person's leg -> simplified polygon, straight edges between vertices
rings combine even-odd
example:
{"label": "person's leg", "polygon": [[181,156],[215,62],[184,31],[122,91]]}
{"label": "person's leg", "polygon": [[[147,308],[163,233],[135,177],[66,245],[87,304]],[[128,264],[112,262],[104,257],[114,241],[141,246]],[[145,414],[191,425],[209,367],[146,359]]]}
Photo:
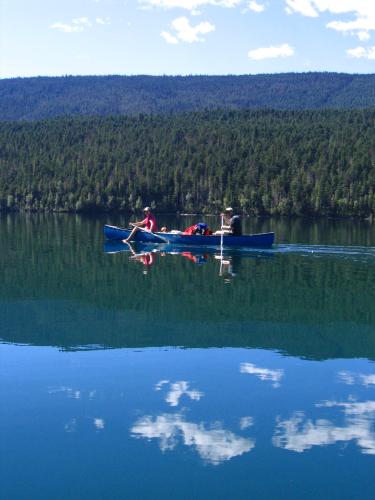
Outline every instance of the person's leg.
{"label": "person's leg", "polygon": [[220,234],[226,235],[230,235],[231,233],[231,231],[227,230],[218,230],[216,231],[212,234],[217,235],[222,235]]}
{"label": "person's leg", "polygon": [[126,243],[130,242],[135,234],[136,234],[139,229],[135,226],[128,237],[129,238],[124,239],[123,242]]}

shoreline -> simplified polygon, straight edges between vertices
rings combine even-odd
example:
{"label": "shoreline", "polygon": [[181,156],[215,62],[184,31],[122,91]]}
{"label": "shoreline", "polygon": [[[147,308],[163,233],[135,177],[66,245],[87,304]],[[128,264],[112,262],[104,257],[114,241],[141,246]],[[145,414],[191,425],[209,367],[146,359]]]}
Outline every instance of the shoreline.
{"label": "shoreline", "polygon": [[[117,216],[133,216],[141,213],[141,211],[74,211],[52,210],[18,210],[0,209],[0,216],[13,214],[14,215],[62,215],[90,217],[101,217],[106,215]],[[375,222],[375,214],[365,217],[350,215],[326,215],[292,214],[288,215],[278,214],[258,214],[238,213],[242,218],[265,219],[301,219],[316,220],[359,221],[371,223]],[[156,216],[190,217],[196,217],[215,218],[220,217],[220,213],[215,214],[199,212],[194,213],[166,212],[156,212]]]}

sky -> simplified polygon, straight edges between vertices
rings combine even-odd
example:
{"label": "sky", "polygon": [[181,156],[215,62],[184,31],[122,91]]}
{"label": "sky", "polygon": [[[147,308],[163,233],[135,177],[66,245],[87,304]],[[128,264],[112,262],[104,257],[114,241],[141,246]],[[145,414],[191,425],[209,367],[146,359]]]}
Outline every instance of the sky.
{"label": "sky", "polygon": [[357,73],[373,73],[375,69],[375,0],[58,0],[0,0],[0,78],[35,76],[134,74],[171,75],[212,74],[216,75],[322,71]]}

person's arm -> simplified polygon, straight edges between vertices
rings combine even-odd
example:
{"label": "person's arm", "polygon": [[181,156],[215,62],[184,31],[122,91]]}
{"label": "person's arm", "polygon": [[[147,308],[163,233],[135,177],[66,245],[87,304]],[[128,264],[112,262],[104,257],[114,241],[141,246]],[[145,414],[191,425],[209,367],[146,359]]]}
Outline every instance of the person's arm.
{"label": "person's arm", "polygon": [[226,230],[230,230],[231,228],[230,223],[230,219],[224,215],[223,218],[224,225],[223,223],[222,228],[222,229]]}
{"label": "person's arm", "polygon": [[133,223],[134,226],[140,227],[145,225],[147,220],[147,218],[144,219],[144,220]]}

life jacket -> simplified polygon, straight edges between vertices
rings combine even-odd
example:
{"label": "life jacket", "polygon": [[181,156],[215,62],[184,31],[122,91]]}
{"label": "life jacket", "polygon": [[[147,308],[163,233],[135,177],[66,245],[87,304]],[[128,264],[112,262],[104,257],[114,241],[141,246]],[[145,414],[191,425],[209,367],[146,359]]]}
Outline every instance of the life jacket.
{"label": "life jacket", "polygon": [[240,217],[237,215],[233,215],[230,221],[231,232],[233,236],[241,236],[242,234],[242,226]]}
{"label": "life jacket", "polygon": [[206,256],[208,255],[194,255],[190,252],[183,252],[180,254],[196,264],[202,264],[206,263],[208,257]]}
{"label": "life jacket", "polygon": [[212,232],[209,228],[207,224],[203,223],[197,223],[185,229],[183,232],[184,235],[207,235],[205,236],[212,234]]}

